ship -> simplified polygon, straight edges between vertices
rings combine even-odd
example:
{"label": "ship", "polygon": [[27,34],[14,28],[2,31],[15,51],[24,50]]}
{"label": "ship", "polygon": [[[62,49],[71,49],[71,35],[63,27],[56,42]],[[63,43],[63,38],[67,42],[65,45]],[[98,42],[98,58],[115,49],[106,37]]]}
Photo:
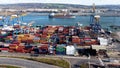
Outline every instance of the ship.
{"label": "ship", "polygon": [[69,13],[51,13],[49,16],[49,18],[75,18],[75,15],[73,15]]}

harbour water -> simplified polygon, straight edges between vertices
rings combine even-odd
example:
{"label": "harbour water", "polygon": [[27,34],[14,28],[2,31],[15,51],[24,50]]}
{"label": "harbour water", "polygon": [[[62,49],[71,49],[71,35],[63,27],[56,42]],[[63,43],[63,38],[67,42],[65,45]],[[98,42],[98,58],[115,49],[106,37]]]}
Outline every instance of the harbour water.
{"label": "harbour water", "polygon": [[[59,19],[55,18],[51,19],[47,16],[49,15],[39,15],[39,13],[31,13],[25,16],[21,16],[19,19],[20,21],[26,23],[34,22],[33,26],[34,25],[59,25],[72,26],[76,24],[74,23],[81,22],[79,23],[83,24],[83,26],[89,25],[90,23],[90,16],[76,16],[76,18],[71,19],[73,18],[69,19]],[[100,22],[101,26],[105,28],[111,25],[120,25],[120,17],[102,17],[101,15]],[[14,19],[9,21],[7,20],[6,22],[10,24],[17,23],[17,21],[18,19]],[[0,22],[2,22],[1,20]]]}

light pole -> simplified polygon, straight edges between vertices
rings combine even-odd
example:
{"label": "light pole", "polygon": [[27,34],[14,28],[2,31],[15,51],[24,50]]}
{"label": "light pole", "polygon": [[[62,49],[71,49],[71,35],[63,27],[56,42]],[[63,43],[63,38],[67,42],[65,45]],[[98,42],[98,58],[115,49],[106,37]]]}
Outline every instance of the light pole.
{"label": "light pole", "polygon": [[88,68],[90,68],[90,61],[91,57],[89,53],[88,55]]}

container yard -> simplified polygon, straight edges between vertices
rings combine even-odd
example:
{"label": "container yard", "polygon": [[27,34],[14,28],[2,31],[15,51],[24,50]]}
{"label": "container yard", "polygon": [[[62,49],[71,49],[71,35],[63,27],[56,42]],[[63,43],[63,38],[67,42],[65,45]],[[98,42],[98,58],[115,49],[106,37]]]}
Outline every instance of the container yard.
{"label": "container yard", "polygon": [[[24,25],[19,23],[17,24],[13,23],[13,26],[11,26],[3,25],[1,29],[0,30],[0,39],[1,43],[0,48],[1,46],[0,51],[3,52],[16,52],[23,53],[38,54],[55,55],[68,55],[77,56],[86,55],[86,56],[90,55],[94,56],[98,54],[96,53],[100,51],[98,50],[106,50],[106,46],[109,45],[109,41],[112,41],[112,39],[108,40],[110,37],[111,39],[110,34],[111,34],[109,31],[105,30],[104,31],[99,23],[100,16],[96,14],[95,13],[95,9],[93,5],[93,15],[91,15],[91,24],[87,26],[82,26],[82,24],[78,22],[78,23],[75,24],[75,26],[70,26],[52,25],[40,26],[42,25],[35,26],[31,26],[35,23],[32,22],[27,25]],[[19,18],[18,15],[11,15],[11,19],[18,18]],[[21,13],[20,15],[22,15]]]}
{"label": "container yard", "polygon": [[[90,57],[88,56],[98,56],[102,58],[108,58],[110,54],[111,53],[107,54],[108,50],[109,51],[108,47],[111,47],[112,43],[114,43],[112,36],[111,37],[112,33],[110,31],[104,30],[101,27],[98,23],[91,24],[88,26],[81,26],[81,24],[79,22],[75,25],[77,26],[61,26],[57,25],[37,26],[28,26],[14,25],[13,27],[7,26],[11,29],[5,29],[1,28],[0,31],[0,52],[5,53],[21,53],[33,56],[45,55],[60,56],[75,56],[79,57],[84,56]],[[105,65],[109,66],[110,65],[114,65],[110,63],[105,63]],[[95,66],[99,67],[99,65],[93,64],[91,64],[91,66]],[[101,63],[103,63],[100,58]]]}
{"label": "container yard", "polygon": [[[117,26],[109,26],[115,30],[109,30],[108,26],[104,25],[106,26],[106,29],[104,29],[100,22],[100,15],[98,15],[95,9],[95,4],[93,4],[92,12],[90,16],[90,21],[89,25],[83,25],[84,22],[80,21],[71,26],[70,24],[66,25],[59,23],[55,25],[53,22],[63,20],[64,22],[68,22],[64,20],[74,21],[75,22],[76,17],[79,19],[77,15],[74,19],[68,19],[72,17],[68,15],[66,16],[65,14],[61,16],[55,17],[50,18],[49,15],[46,19],[46,16],[39,18],[39,14],[35,19],[35,17],[31,18],[29,16],[31,15],[25,16],[27,12],[18,12],[11,14],[13,13],[8,12],[8,17],[7,15],[7,11],[3,14],[5,15],[0,17],[0,22],[2,22],[2,25],[0,25],[0,56],[4,56],[4,54],[8,54],[7,56],[9,56],[9,54],[17,55],[23,55],[32,58],[32,57],[37,58],[42,56],[47,57],[56,57],[61,59],[61,57],[68,60],[71,65],[71,68],[72,68],[73,64],[74,66],[78,66],[84,64],[84,63],[88,65],[89,67],[92,66],[91,68],[95,67],[96,68],[98,67],[103,68],[108,68],[118,66],[118,68],[120,67],[120,61],[119,57],[120,53],[119,42],[120,44],[120,39],[119,25]],[[39,21],[40,24],[41,23],[38,19],[49,20],[51,23],[46,25],[47,24],[41,25],[43,24],[38,25],[37,21]],[[27,21],[33,21],[28,23]],[[21,57],[19,56],[14,56],[17,57]],[[80,65],[75,65],[75,64],[79,64]],[[34,24],[37,23],[37,25]],[[25,23],[24,21],[25,19]]]}
{"label": "container yard", "polygon": [[[3,52],[12,52],[29,53],[45,54],[62,55],[75,55],[77,52],[80,55],[84,55],[88,53],[92,55],[94,52],[94,56],[96,53],[96,49],[91,49],[98,46],[104,49],[105,49],[106,45],[108,45],[108,39],[106,34],[105,31],[101,30],[100,25],[97,25],[97,30],[94,25],[86,26],[87,27],[79,26],[55,26],[51,25],[45,26],[37,26],[35,27],[15,25],[16,26],[10,27],[15,30],[5,30],[1,29],[0,34],[1,39],[0,40],[1,42],[0,47],[0,51]],[[93,50],[93,53],[89,53],[92,52]],[[84,52],[86,51],[86,53],[84,53]],[[82,54],[82,50],[83,52]]]}

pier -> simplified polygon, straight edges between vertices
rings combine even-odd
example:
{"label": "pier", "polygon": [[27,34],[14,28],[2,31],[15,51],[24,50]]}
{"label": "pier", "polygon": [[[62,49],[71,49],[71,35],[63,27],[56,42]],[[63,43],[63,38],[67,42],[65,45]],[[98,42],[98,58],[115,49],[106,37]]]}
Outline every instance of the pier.
{"label": "pier", "polygon": [[[6,11],[8,16],[9,15],[16,14],[20,12],[34,13],[41,13],[37,15],[48,15],[53,12],[56,13],[63,12],[67,12],[65,11],[69,12],[68,11],[73,15],[85,16],[89,16],[93,14],[92,13],[91,9],[81,9],[83,8],[75,9],[47,9],[35,8],[21,9],[22,8],[18,9],[13,9],[7,8],[3,9],[0,9],[0,15],[6,15]],[[107,17],[112,16],[120,16],[120,12],[113,11],[111,12],[112,11],[107,11],[107,9],[95,9],[97,10],[97,14],[101,16],[109,16]],[[103,11],[104,11],[104,12],[103,13]]]}

